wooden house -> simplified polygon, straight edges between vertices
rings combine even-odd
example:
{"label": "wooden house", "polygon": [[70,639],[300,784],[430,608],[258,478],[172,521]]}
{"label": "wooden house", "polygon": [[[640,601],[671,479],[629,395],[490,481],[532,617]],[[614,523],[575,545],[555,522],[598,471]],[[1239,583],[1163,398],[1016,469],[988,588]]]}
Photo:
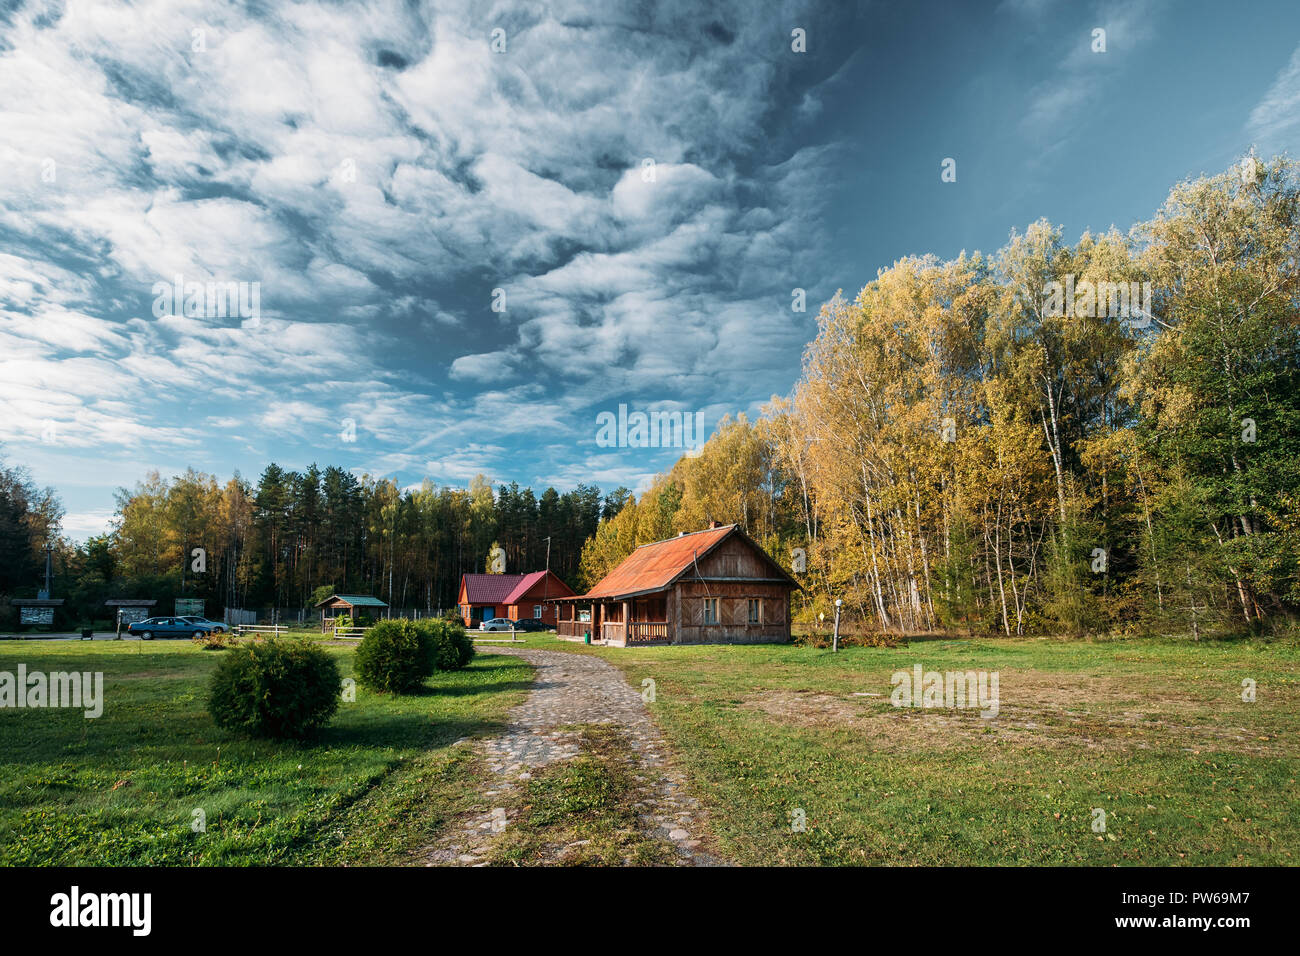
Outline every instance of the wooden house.
{"label": "wooden house", "polygon": [[574,591],[551,571],[538,571],[524,574],[499,574],[479,573],[463,575],[458,600],[462,620],[467,627],[476,627],[480,621],[497,617],[518,620],[525,618],[540,620],[552,628],[557,622],[556,599],[574,596]]}
{"label": "wooden house", "polygon": [[790,639],[790,594],[800,585],[738,526],[713,523],[708,529],[640,546],[584,595],[562,599],[558,636],[580,638],[590,633],[592,640],[618,646],[673,644],[784,642]]}

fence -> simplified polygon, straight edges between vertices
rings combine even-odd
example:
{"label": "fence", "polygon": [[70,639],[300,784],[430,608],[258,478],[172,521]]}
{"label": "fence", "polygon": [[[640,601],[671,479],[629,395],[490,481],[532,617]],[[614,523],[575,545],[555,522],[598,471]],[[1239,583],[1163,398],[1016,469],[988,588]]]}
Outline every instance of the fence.
{"label": "fence", "polygon": [[[308,627],[321,627],[322,611],[314,608],[258,608],[250,609],[226,608],[222,619],[231,626],[242,624],[263,624]],[[432,609],[408,607],[404,608],[370,608],[365,616],[373,620],[392,618],[406,618],[414,620],[429,617],[441,617],[448,609]]]}
{"label": "fence", "polygon": [[475,630],[470,632],[471,634],[486,633],[510,633],[510,639],[498,638],[494,638],[472,637],[472,643],[479,644],[487,644],[526,643],[526,641],[517,639],[517,635],[528,633],[523,631],[517,631],[512,627],[508,632],[502,631],[493,631],[483,632]]}
{"label": "fence", "polygon": [[233,627],[232,631],[235,636],[240,637],[250,636],[255,637],[280,637],[288,634],[289,628],[283,625],[270,625],[240,624]]}

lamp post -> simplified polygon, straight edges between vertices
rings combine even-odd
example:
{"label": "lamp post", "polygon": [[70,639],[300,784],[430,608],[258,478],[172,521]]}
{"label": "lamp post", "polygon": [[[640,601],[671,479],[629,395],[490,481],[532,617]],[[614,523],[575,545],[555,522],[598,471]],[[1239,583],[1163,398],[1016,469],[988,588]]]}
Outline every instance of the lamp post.
{"label": "lamp post", "polygon": [[835,603],[834,630],[833,637],[833,652],[838,652],[838,647],[839,626],[840,620],[840,614],[842,603],[842,599],[836,598]]}

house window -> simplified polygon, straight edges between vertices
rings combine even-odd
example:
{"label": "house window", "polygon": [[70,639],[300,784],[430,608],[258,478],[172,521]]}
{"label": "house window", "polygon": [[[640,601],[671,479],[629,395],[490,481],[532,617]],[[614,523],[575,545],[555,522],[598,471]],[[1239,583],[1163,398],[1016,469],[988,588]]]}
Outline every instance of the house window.
{"label": "house window", "polygon": [[748,599],[748,623],[752,625],[760,624],[762,620],[762,603],[761,599]]}
{"label": "house window", "polygon": [[543,616],[543,605],[533,605],[533,617],[540,620]]}
{"label": "house window", "polygon": [[704,612],[704,624],[718,624],[718,598],[707,598],[703,600]]}

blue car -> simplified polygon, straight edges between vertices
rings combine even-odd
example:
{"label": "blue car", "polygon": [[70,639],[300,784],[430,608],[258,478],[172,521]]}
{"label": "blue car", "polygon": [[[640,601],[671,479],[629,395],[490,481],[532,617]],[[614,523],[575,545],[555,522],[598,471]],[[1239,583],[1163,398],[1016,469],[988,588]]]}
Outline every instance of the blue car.
{"label": "blue car", "polygon": [[200,637],[219,626],[211,622],[198,622],[194,619],[182,617],[154,617],[128,625],[127,633],[145,640],[151,640],[157,637],[189,638]]}
{"label": "blue car", "polygon": [[220,622],[216,622],[199,616],[184,616],[177,619],[195,624],[204,625],[210,630],[216,633],[224,633],[227,629],[226,625]]}

